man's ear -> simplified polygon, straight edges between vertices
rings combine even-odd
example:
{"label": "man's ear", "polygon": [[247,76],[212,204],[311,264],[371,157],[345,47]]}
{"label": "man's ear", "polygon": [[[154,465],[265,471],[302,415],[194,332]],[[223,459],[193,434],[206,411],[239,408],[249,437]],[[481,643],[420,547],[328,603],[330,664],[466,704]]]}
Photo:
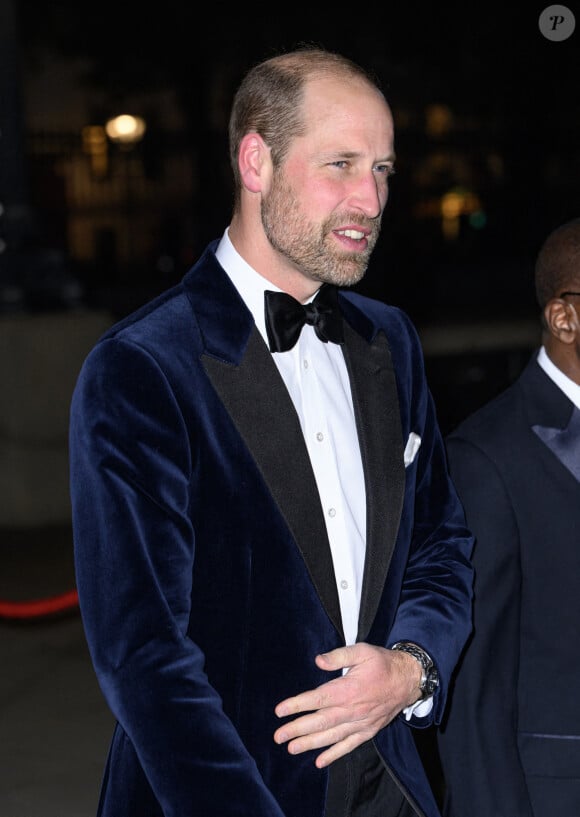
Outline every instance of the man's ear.
{"label": "man's ear", "polygon": [[238,156],[238,161],[241,179],[244,186],[248,191],[255,193],[261,192],[269,186],[271,171],[271,161],[270,150],[260,135],[253,132],[245,135],[241,141]]}
{"label": "man's ear", "polygon": [[544,316],[547,327],[550,333],[561,342],[566,344],[570,344],[575,342],[579,328],[578,316],[573,305],[564,299],[558,298],[554,298],[547,303],[544,310]]}

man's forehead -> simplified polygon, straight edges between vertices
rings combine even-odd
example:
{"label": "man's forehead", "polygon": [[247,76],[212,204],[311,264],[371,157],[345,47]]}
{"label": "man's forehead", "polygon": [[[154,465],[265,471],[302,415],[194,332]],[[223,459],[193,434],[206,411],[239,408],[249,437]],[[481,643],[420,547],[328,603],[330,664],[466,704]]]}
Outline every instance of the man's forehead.
{"label": "man's forehead", "polygon": [[349,78],[346,82],[341,79],[329,77],[311,81],[305,89],[303,102],[304,122],[306,131],[323,130],[327,127],[352,131],[358,128],[367,133],[382,132],[390,134],[394,130],[392,113],[388,104],[381,92],[365,81],[356,78]]}
{"label": "man's forehead", "polygon": [[345,100],[345,96],[354,95],[359,98],[363,98],[370,103],[374,100],[377,104],[384,105],[388,110],[388,103],[380,90],[364,77],[352,74],[342,73],[332,74],[316,74],[307,79],[304,86],[304,101],[324,100],[328,104],[336,104]]}

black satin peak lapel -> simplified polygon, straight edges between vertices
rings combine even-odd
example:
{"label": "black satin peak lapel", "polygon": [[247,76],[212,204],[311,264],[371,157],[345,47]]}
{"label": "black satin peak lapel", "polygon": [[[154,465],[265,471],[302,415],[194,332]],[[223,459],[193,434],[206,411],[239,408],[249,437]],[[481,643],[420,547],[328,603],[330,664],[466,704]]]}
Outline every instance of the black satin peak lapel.
{"label": "black satin peak lapel", "polygon": [[[322,603],[338,632],[342,635],[342,621],[330,547],[314,475],[296,411],[283,381],[267,347],[258,330],[254,327],[240,365],[232,365],[209,355],[203,355],[202,363],[216,390],[257,464],[297,543]],[[282,464],[284,452],[292,452],[292,472]],[[276,434],[264,434],[266,428],[276,428]]]}
{"label": "black satin peak lapel", "polygon": [[358,640],[365,640],[372,625],[383,590],[400,523],[403,501],[405,479],[402,432],[397,388],[388,341],[381,331],[370,344],[345,323],[345,343],[343,348],[351,383],[351,388],[365,478],[367,498],[367,541],[358,635]]}

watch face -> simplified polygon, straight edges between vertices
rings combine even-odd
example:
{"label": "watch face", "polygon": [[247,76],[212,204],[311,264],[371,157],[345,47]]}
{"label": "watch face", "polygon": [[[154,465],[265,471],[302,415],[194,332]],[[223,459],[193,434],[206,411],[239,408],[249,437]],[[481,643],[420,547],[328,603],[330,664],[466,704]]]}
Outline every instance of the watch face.
{"label": "watch face", "polygon": [[435,691],[437,687],[439,682],[437,670],[432,666],[427,672],[427,676],[425,682],[423,686],[423,690],[425,697],[431,696]]}

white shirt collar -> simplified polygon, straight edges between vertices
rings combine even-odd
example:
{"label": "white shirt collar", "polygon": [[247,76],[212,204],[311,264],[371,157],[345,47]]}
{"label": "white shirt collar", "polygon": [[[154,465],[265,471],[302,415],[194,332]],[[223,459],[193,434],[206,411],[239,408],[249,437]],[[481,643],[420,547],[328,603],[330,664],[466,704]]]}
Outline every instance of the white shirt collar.
{"label": "white shirt collar", "polygon": [[576,407],[580,409],[580,385],[577,384],[560,370],[549,358],[544,346],[542,346],[538,352],[537,361],[540,366],[550,378],[566,395],[573,403]]}
{"label": "white shirt collar", "polygon": [[232,281],[254,318],[257,327],[267,344],[268,342],[265,324],[264,295],[265,290],[281,291],[279,288],[255,271],[242,257],[234,247],[229,237],[229,230],[227,227],[217,247],[216,254],[217,259]]}
{"label": "white shirt collar", "polygon": [[[268,344],[265,322],[265,309],[264,294],[266,290],[282,292],[280,288],[262,276],[248,264],[236,250],[229,237],[229,228],[226,229],[217,247],[216,254],[217,260],[230,278],[253,316],[257,327],[265,341]],[[316,293],[307,300],[310,301],[315,297]]]}

